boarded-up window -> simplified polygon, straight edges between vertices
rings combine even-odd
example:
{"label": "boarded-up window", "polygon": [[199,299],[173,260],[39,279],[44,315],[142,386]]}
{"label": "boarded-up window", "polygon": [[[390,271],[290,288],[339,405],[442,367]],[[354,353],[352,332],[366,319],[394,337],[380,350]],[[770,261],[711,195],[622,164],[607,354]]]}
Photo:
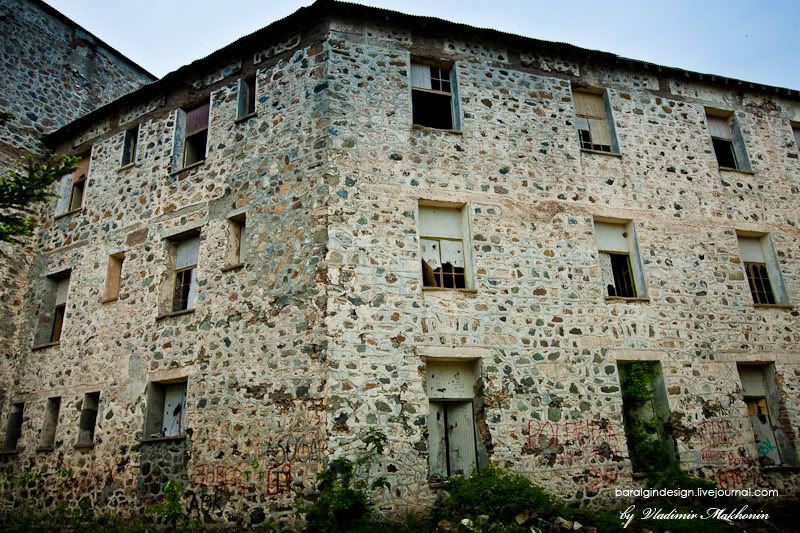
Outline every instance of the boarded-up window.
{"label": "boarded-up window", "polygon": [[150,438],[179,436],[184,435],[186,415],[187,381],[169,383],[162,383],[154,382],[149,385],[145,435]]}
{"label": "boarded-up window", "polygon": [[632,298],[640,295],[637,289],[637,280],[641,281],[642,277],[639,269],[638,252],[635,248],[635,241],[632,234],[633,230],[632,223],[610,223],[595,221],[595,234],[597,242],[601,272],[601,276],[607,297],[627,297]]}
{"label": "boarded-up window", "polygon": [[77,445],[81,447],[93,446],[99,407],[100,392],[85,393],[81,411],[79,425],[79,432]]}
{"label": "boarded-up window", "polygon": [[669,425],[670,411],[660,363],[639,361],[630,363],[619,362],[618,366],[623,404],[623,418],[629,453],[634,472],[645,472],[662,471],[676,460],[675,442]]}
{"label": "boarded-up window", "polygon": [[124,263],[124,253],[118,253],[109,256],[108,260],[105,286],[103,300],[106,301],[111,301],[116,300],[119,296],[121,284],[123,261]]}
{"label": "boarded-up window", "polygon": [[124,166],[134,163],[136,160],[136,156],[138,143],[139,125],[137,125],[132,128],[126,130],[124,139],[121,165]]}
{"label": "boarded-up window", "polygon": [[463,362],[441,362],[428,359],[426,374],[426,390],[429,401],[428,432],[430,472],[433,478],[444,478],[454,475],[470,476],[477,467],[477,443],[473,401],[476,387],[475,362],[471,361]]}
{"label": "boarded-up window", "polygon": [[[748,236],[738,235],[738,241],[742,260],[754,304],[766,304],[785,303],[786,298],[783,292],[780,272],[771,247],[771,243],[768,236]],[[781,290],[777,295],[782,300],[778,303],[771,279],[775,277]]]}
{"label": "boarded-up window", "polygon": [[468,287],[464,241],[463,212],[462,208],[439,207],[419,205],[419,224],[421,247],[421,260],[423,283],[424,287],[432,287],[456,289]]}
{"label": "boarded-up window", "polygon": [[792,427],[785,419],[782,424],[780,412],[785,409],[782,397],[775,380],[775,364],[767,365],[738,365],[738,371],[742,386],[743,399],[746,405],[753,432],[756,447],[760,463],[765,466],[784,464],[796,464],[797,460],[796,451],[793,444]]}
{"label": "boarded-up window", "polygon": [[48,399],[46,406],[44,421],[42,430],[40,436],[39,449],[44,450],[53,449],[55,445],[56,432],[61,403],[61,397],[54,397]]}
{"label": "boarded-up window", "polygon": [[448,130],[459,129],[459,116],[457,104],[455,73],[453,68],[440,65],[435,65],[416,62],[411,63],[412,108],[413,122],[416,125]]}
{"label": "boarded-up window", "polygon": [[601,93],[574,91],[573,96],[580,144],[583,149],[607,152],[615,152],[614,147],[615,143],[609,114],[606,109],[605,94]]}
{"label": "boarded-up window", "polygon": [[743,139],[734,115],[732,113],[715,110],[706,110],[706,117],[714,151],[718,164],[722,168],[745,170],[749,170],[749,161],[747,157]]}
{"label": "boarded-up window", "polygon": [[239,82],[238,103],[238,118],[243,118],[248,116],[254,114],[256,110],[255,106],[256,100],[256,76],[252,76],[245,79],[241,79]]}
{"label": "boarded-up window", "polygon": [[178,242],[175,247],[175,279],[172,311],[179,311],[193,308],[194,306],[196,291],[196,283],[197,263],[199,244],[199,237],[194,237]]}
{"label": "boarded-up window", "polygon": [[6,432],[3,449],[5,451],[15,451],[22,431],[24,403],[14,403],[8,416]]}

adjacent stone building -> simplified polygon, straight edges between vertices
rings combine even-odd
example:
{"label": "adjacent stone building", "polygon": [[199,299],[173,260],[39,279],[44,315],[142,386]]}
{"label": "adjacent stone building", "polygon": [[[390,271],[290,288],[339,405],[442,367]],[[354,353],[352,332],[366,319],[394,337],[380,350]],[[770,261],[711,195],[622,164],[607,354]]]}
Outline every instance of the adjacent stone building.
{"label": "adjacent stone building", "polygon": [[[0,163],[0,176],[18,167],[28,155],[41,156],[48,150],[42,143],[43,135],[53,131],[92,110],[152,81],[155,77],[79,25],[40,0],[0,0],[0,71],[3,77],[0,86]],[[0,413],[5,418],[9,404],[8,391],[13,389],[13,368],[18,356],[19,341],[16,337],[19,320],[26,320],[22,315],[28,283],[27,276],[35,251],[27,245],[7,246],[0,242],[0,317]]]}
{"label": "adjacent stone building", "polygon": [[[773,487],[795,493],[800,376],[797,299],[800,286],[798,92],[630,60],[610,54],[340,2],[320,1],[66,125],[46,138],[51,149],[90,155],[80,205],[59,202],[44,220],[22,312],[6,435],[4,504],[39,497],[45,507],[86,497],[100,512],[139,513],[172,478],[184,482],[186,511],[203,520],[250,525],[290,515],[295,501],[311,493],[327,459],[357,454],[371,427],[388,435],[388,452],[380,467],[392,487],[376,495],[383,511],[398,512],[432,503],[442,479],[491,464],[512,468],[567,498],[589,503],[609,500],[613,489],[641,486],[638,472],[651,453],[726,487]],[[77,184],[67,176],[63,196]]]}

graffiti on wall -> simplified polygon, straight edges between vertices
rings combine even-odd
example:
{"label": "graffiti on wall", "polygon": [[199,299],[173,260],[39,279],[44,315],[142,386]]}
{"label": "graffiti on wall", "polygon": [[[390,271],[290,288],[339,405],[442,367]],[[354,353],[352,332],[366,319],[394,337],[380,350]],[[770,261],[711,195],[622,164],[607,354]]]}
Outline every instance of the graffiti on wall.
{"label": "graffiti on wall", "polygon": [[523,452],[538,455],[542,465],[580,466],[590,464],[621,461],[625,455],[626,445],[624,439],[617,434],[609,420],[582,419],[573,421],[559,422],[529,420],[523,431],[527,436]]}

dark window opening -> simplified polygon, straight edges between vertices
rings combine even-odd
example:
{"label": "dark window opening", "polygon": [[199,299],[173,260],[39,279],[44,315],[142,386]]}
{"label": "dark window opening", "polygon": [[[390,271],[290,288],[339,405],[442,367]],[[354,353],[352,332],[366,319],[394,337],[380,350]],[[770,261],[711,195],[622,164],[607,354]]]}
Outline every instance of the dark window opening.
{"label": "dark window opening", "polygon": [[3,449],[5,451],[16,451],[18,443],[21,434],[23,419],[24,403],[18,403],[13,405],[8,417],[6,434]]}
{"label": "dark window opening", "polygon": [[206,158],[207,130],[203,130],[203,131],[187,137],[185,141],[185,147],[184,166],[188,166],[203,160]]}
{"label": "dark window opening", "polygon": [[135,162],[138,139],[139,128],[138,125],[136,127],[129,129],[125,132],[125,135],[123,151],[122,166],[125,166]]}
{"label": "dark window opening", "polygon": [[451,94],[441,94],[416,89],[412,90],[413,124],[440,129],[453,129],[451,98]]}
{"label": "dark window opening", "polygon": [[190,305],[190,298],[195,268],[187,268],[182,270],[178,270],[176,273],[175,290],[173,302],[173,311],[175,312],[189,309]]}
{"label": "dark window opening", "polygon": [[45,450],[54,448],[55,444],[56,433],[61,401],[61,397],[54,397],[48,399],[46,408],[43,428],[40,435],[40,439],[39,448]]}
{"label": "dark window opening", "polygon": [[776,303],[768,275],[766,265],[762,263],[745,263],[745,268],[750,288],[754,303],[759,304],[774,304]]}
{"label": "dark window opening", "polygon": [[256,79],[254,76],[243,80],[240,86],[238,116],[240,118],[255,113],[256,95]]}
{"label": "dark window opening", "polygon": [[[589,150],[601,151],[606,152],[611,152],[611,146],[604,144],[594,144],[592,141],[592,137],[587,123],[587,129],[579,129],[579,136],[580,140],[581,148]],[[581,121],[579,120],[579,126]]]}
{"label": "dark window opening", "polygon": [[716,138],[712,138],[713,147],[719,166],[727,168],[738,169],[738,166],[733,142],[729,140]]}
{"label": "dark window opening", "polygon": [[608,296],[631,297],[636,297],[636,292],[630,260],[629,254],[621,254],[609,253],[614,282],[614,285],[608,284]]}
{"label": "dark window opening", "polygon": [[50,339],[50,342],[53,343],[59,342],[61,336],[66,305],[64,304],[59,304],[54,308],[53,322]]}
{"label": "dark window opening", "polygon": [[147,410],[145,424],[145,438],[170,437],[184,435],[186,415],[187,381],[171,383],[151,383],[148,388]]}
{"label": "dark window opening", "polygon": [[455,267],[451,263],[446,263],[434,269],[423,259],[422,264],[424,286],[429,287],[448,288],[452,289],[459,288],[466,288],[464,267]]}
{"label": "dark window opening", "polygon": [[73,182],[71,192],[69,206],[69,211],[73,211],[81,208],[83,204],[84,190],[85,181],[76,181],[78,182]]}
{"label": "dark window opening", "polygon": [[99,406],[100,392],[94,392],[85,394],[81,412],[79,424],[78,446],[89,446],[93,445],[97,418]]}
{"label": "dark window opening", "polygon": [[430,287],[454,289],[466,288],[466,278],[464,264],[463,241],[453,240],[423,238],[423,256],[421,260],[424,287]]}

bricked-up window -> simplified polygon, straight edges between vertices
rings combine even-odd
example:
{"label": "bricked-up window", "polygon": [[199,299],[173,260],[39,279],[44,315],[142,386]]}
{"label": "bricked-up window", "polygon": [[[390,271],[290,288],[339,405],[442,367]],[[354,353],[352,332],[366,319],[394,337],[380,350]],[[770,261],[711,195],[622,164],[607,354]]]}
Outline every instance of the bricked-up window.
{"label": "bricked-up window", "polygon": [[240,119],[254,114],[256,110],[256,77],[253,76],[239,80],[238,99],[238,109],[237,118]]}
{"label": "bricked-up window", "polygon": [[90,159],[90,154],[83,154],[75,170],[62,176],[59,189],[59,198],[56,209],[56,215],[60,215],[79,210],[83,207],[86,179],[88,175]]}
{"label": "bricked-up window", "polygon": [[16,451],[17,449],[18,442],[21,436],[23,421],[24,403],[16,403],[13,404],[7,420],[7,424],[5,437],[3,451]]}
{"label": "bricked-up window", "polygon": [[226,255],[226,266],[229,267],[241,265],[246,262],[247,250],[247,227],[245,214],[240,214],[232,216],[228,219],[227,230],[228,237]]}
{"label": "bricked-up window", "polygon": [[457,91],[457,84],[454,65],[412,61],[411,67],[412,116],[413,124],[439,129],[460,130],[460,115]]}
{"label": "bricked-up window", "polygon": [[658,362],[638,361],[636,362],[618,362],[623,409],[623,419],[630,458],[634,472],[660,471],[676,461],[675,443],[669,423],[670,411],[661,366]]}
{"label": "bricked-up window", "polygon": [[740,170],[751,170],[739,124],[733,113],[729,112],[711,109],[706,109],[706,117],[715,155],[720,168]]}
{"label": "bricked-up window", "polygon": [[475,410],[477,363],[473,361],[439,361],[428,359],[426,363],[426,390],[429,402],[428,427],[429,469],[431,477],[441,479],[456,475],[470,476],[477,468],[478,446],[475,418]]}
{"label": "bricked-up window", "polygon": [[125,254],[120,252],[109,256],[108,261],[103,300],[105,302],[116,300],[119,296],[121,286],[122,270]]}
{"label": "bricked-up window", "polygon": [[187,110],[177,109],[176,118],[175,146],[173,157],[173,169],[178,170],[205,160],[207,147],[210,104],[206,102],[198,106]]}
{"label": "bricked-up window", "polygon": [[185,433],[187,385],[186,379],[175,382],[151,382],[148,387],[147,400],[147,409],[145,423],[145,438],[171,437],[181,436]]}
{"label": "bricked-up window", "polygon": [[573,96],[579,140],[582,149],[614,153],[618,153],[619,151],[606,92],[601,90],[586,89],[573,91]]}
{"label": "bricked-up window", "polygon": [[644,281],[638,247],[635,236],[635,228],[631,222],[615,222],[595,221],[595,234],[599,255],[601,275],[606,297],[623,297],[627,298],[646,297]]}
{"label": "bricked-up window", "polygon": [[86,447],[93,446],[100,399],[100,392],[85,393],[81,409],[77,446],[80,447]]}
{"label": "bricked-up window", "polygon": [[421,263],[423,287],[454,289],[471,288],[472,283],[469,271],[469,251],[465,244],[467,237],[466,209],[462,206],[454,207],[421,203],[419,207],[419,226],[421,249]]}
{"label": "bricked-up window", "polygon": [[776,382],[776,370],[774,364],[762,365],[754,365],[738,364],[737,368],[742,386],[743,399],[747,407],[759,459],[763,466],[785,464],[796,465],[798,457],[793,443],[794,437],[781,392]]}
{"label": "bricked-up window", "polygon": [[788,304],[788,297],[785,291],[782,277],[778,263],[769,235],[740,234],[737,237],[744,269],[746,277],[754,303],[761,305]]}
{"label": "bricked-up window", "polygon": [[43,427],[40,434],[40,440],[38,449],[43,450],[50,450],[54,448],[55,444],[57,426],[61,403],[61,397],[53,397],[48,399],[46,406]]}
{"label": "bricked-up window", "polygon": [[121,162],[121,166],[125,166],[134,163],[136,159],[139,131],[139,125],[137,125],[132,128],[126,130],[124,138],[122,159]]}
{"label": "bricked-up window", "polygon": [[193,237],[177,242],[175,246],[175,278],[172,311],[175,312],[194,308],[195,297],[197,285],[196,280],[199,243],[199,237]]}
{"label": "bricked-up window", "polygon": [[71,271],[67,270],[47,276],[44,281],[43,293],[34,342],[35,347],[59,342],[61,337],[65,318]]}

